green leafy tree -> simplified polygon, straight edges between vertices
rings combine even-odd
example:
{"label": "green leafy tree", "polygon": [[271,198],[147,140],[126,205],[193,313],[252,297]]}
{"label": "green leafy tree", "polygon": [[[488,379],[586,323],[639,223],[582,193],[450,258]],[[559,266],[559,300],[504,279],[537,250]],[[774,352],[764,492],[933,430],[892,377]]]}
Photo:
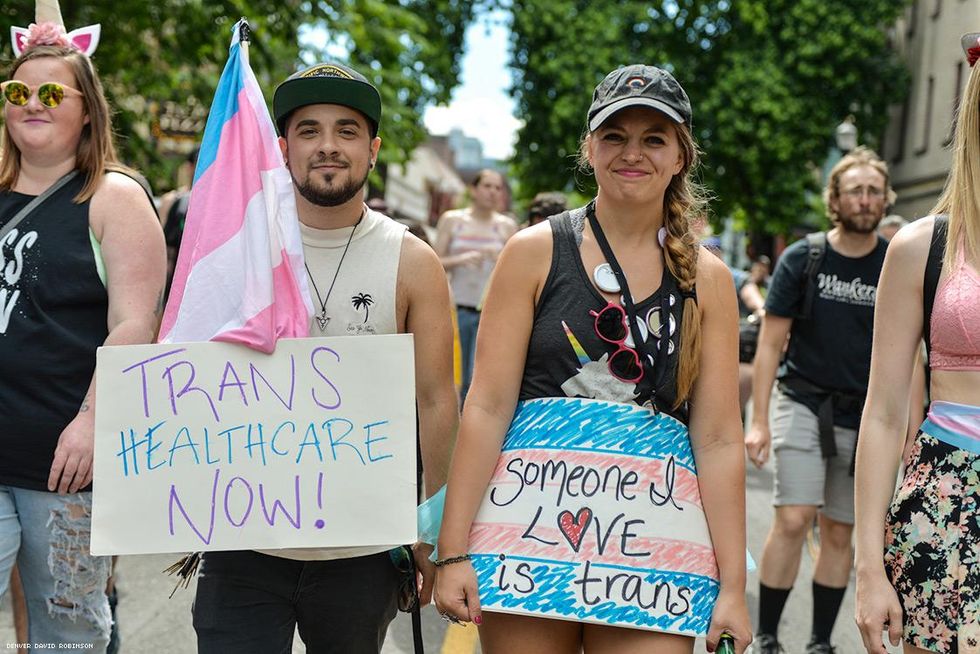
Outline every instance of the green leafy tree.
{"label": "green leafy tree", "polygon": [[863,142],[876,150],[888,121],[887,105],[903,100],[909,76],[888,43],[886,27],[894,24],[905,3],[889,0],[743,0],[736,3],[729,28],[714,43],[710,86],[698,85],[707,124],[699,133],[707,155],[705,177],[719,194],[718,212],[743,214],[754,231],[784,232],[812,210],[809,201],[823,181],[818,170],[827,156],[836,125],[847,115],[854,114]]}
{"label": "green leafy tree", "polygon": [[550,188],[571,188],[576,182],[591,191],[591,178],[575,173],[575,160],[593,88],[610,69],[639,61],[665,67],[676,75],[692,98],[695,134],[704,151],[702,178],[718,199],[713,205],[714,215],[738,215],[750,231],[783,232],[813,213],[812,194],[819,190],[819,167],[828,154],[834,128],[848,114],[854,114],[864,142],[875,147],[887,121],[887,105],[902,100],[908,76],[887,43],[887,27],[894,23],[905,3],[886,0],[673,0],[603,3],[574,0],[514,0],[512,32],[514,87],[520,117],[524,119],[513,164],[527,194]]}
{"label": "green leafy tree", "polygon": [[[421,123],[421,111],[429,104],[448,101],[451,89],[457,84],[464,32],[474,13],[475,0],[400,0],[396,3],[377,0],[161,0],[154,2],[123,2],[104,0],[62,3],[62,13],[68,29],[101,22],[103,38],[94,58],[116,112],[115,124],[123,160],[145,172],[157,190],[173,186],[173,172],[181,158],[161,152],[161,132],[178,126],[161,123],[183,121],[192,138],[201,129],[226,57],[233,24],[243,15],[248,17],[253,30],[249,61],[270,103],[275,85],[303,64],[340,56],[374,81],[381,90],[384,109],[382,160],[401,161],[425,136]],[[7,42],[10,24],[26,26],[34,19],[34,0],[5,0],[0,6],[0,36],[3,67],[9,65],[12,53]],[[328,38],[323,48],[297,38],[301,29],[325,32]]]}

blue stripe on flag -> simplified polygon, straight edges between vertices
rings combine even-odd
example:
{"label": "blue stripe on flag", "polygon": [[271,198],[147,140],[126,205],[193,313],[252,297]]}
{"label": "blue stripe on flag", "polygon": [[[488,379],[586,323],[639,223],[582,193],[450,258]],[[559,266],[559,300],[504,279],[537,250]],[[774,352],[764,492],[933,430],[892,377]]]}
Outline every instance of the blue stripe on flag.
{"label": "blue stripe on flag", "polygon": [[223,71],[218,84],[207,121],[195,171],[194,179],[195,183],[217,158],[219,143],[224,124],[238,112],[238,96],[243,87],[241,69],[241,49],[240,44],[235,42],[230,49],[229,58]]}

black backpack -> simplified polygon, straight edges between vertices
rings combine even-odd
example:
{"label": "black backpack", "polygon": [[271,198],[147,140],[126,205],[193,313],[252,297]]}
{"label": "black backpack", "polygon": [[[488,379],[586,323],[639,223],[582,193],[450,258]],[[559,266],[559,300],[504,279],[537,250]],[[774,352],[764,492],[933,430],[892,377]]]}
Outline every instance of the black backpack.
{"label": "black backpack", "polygon": [[804,279],[805,291],[802,305],[794,318],[806,320],[811,317],[813,304],[817,291],[817,283],[816,279],[817,273],[826,255],[827,241],[826,231],[807,234],[806,239],[808,247],[808,256],[806,266],[804,270]]}

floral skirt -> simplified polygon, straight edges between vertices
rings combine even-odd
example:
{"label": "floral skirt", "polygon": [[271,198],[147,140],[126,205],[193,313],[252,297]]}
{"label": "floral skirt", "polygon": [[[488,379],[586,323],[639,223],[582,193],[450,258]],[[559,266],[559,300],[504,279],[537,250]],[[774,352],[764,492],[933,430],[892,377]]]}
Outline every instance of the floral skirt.
{"label": "floral skirt", "polygon": [[894,498],[886,521],[885,550],[886,571],[902,602],[904,613],[904,640],[911,645],[931,651],[952,654],[980,654],[980,407],[934,401],[914,444],[902,483]]}

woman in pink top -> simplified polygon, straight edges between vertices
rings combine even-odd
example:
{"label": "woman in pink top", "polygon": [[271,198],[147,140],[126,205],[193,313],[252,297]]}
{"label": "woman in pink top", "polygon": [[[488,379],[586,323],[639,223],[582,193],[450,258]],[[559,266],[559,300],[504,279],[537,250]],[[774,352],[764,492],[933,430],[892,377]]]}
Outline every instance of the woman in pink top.
{"label": "woman in pink top", "polygon": [[437,226],[437,240],[435,248],[448,274],[457,310],[462,361],[462,383],[461,396],[465,399],[472,376],[477,332],[483,295],[499,254],[505,243],[518,230],[514,220],[498,212],[505,189],[503,176],[497,171],[486,169],[478,173],[470,188],[472,203],[468,208],[446,212],[440,219]]}
{"label": "woman in pink top", "polygon": [[[885,654],[883,630],[894,645],[903,639],[905,653],[932,652],[952,653],[980,652],[980,273],[980,119],[980,69],[973,65],[980,56],[980,32],[964,36],[963,45],[973,66],[957,118],[954,160],[946,188],[933,213],[949,218],[946,239],[938,231],[934,253],[945,243],[945,258],[929,257],[934,228],[943,221],[931,216],[903,228],[890,242],[878,290],[869,393],[860,431],[856,473],[857,577],[856,618],[869,654]],[[909,409],[910,380],[920,340],[925,335],[931,348],[931,406],[911,449],[903,481],[892,499]],[[923,299],[929,300],[936,287],[931,320],[925,325]],[[941,263],[938,287],[925,284],[923,270],[934,279]]]}

